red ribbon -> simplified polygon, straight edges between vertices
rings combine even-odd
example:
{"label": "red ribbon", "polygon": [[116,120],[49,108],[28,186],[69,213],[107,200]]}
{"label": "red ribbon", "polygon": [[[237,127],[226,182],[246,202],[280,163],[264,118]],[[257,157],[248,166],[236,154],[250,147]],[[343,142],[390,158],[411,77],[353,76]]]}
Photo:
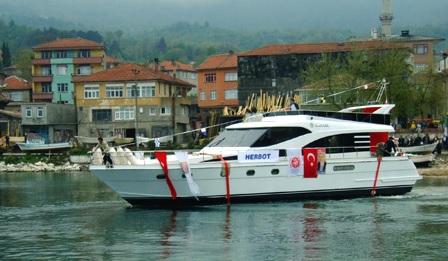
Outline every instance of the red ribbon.
{"label": "red ribbon", "polygon": [[382,157],[380,156],[378,156],[377,159],[378,162],[375,176],[373,187],[371,192],[371,196],[374,197],[376,194],[377,183],[379,174],[380,164],[381,166]]}
{"label": "red ribbon", "polygon": [[227,161],[221,156],[220,158],[223,165],[225,171],[226,185],[226,200],[228,205],[230,205],[230,188],[229,165]]}
{"label": "red ribbon", "polygon": [[156,158],[157,158],[164,173],[166,182],[168,187],[169,188],[172,199],[175,200],[177,196],[177,193],[175,188],[171,180],[168,172],[167,157],[167,153],[164,151],[156,151],[154,154]]}

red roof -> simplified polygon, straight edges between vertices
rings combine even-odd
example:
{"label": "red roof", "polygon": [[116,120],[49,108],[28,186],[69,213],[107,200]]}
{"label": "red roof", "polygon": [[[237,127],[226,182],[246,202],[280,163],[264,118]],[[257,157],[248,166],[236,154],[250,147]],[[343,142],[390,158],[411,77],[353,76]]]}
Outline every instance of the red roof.
{"label": "red roof", "polygon": [[175,70],[179,71],[183,71],[194,72],[196,71],[192,64],[188,64],[182,63],[178,61],[164,61],[160,63],[160,66],[161,70],[170,71],[175,71]]}
{"label": "red roof", "polygon": [[227,54],[222,54],[218,55],[210,56],[201,64],[199,65],[198,70],[217,69],[237,68],[237,54],[233,53],[229,53]]}
{"label": "red roof", "polygon": [[4,85],[6,90],[27,90],[31,89],[31,87],[30,83],[26,80],[17,76],[13,75],[8,77],[4,80]]}
{"label": "red roof", "polygon": [[389,49],[398,48],[404,48],[403,45],[377,40],[372,41],[359,41],[353,42],[331,43],[303,44],[280,44],[270,45],[255,49],[250,51],[244,52],[239,54],[239,56],[252,56],[275,55],[298,54],[326,53],[339,52],[346,52],[358,49],[361,50]]}
{"label": "red roof", "polygon": [[93,41],[80,38],[62,38],[64,39],[59,39],[49,42],[45,43],[35,46],[32,48],[34,51],[57,50],[64,50],[85,49],[89,49],[87,50],[96,49],[104,49],[104,45],[100,43]]}
{"label": "red roof", "polygon": [[135,81],[141,81],[156,80],[163,81],[184,86],[193,86],[189,83],[173,77],[162,72],[153,70],[153,69],[140,65],[136,64],[121,64],[113,68],[103,71],[98,72],[81,78],[73,81],[78,82],[112,82]]}

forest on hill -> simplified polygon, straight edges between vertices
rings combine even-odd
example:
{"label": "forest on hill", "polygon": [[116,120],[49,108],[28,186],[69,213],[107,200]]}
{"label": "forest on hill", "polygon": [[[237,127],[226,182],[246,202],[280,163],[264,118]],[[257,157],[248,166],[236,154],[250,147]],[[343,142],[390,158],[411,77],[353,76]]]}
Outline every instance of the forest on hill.
{"label": "forest on hill", "polygon": [[[248,50],[269,44],[282,43],[338,42],[354,36],[353,32],[346,30],[338,30],[320,29],[255,31],[250,32],[230,30],[214,27],[207,23],[194,23],[178,22],[171,25],[133,34],[120,30],[104,32],[92,30],[63,30],[52,27],[46,28],[36,28],[17,24],[13,20],[7,21],[0,20],[0,44],[6,43],[10,49],[12,60],[23,72],[25,78],[30,78],[31,47],[46,42],[54,40],[58,38],[79,37],[99,42],[104,43],[108,54],[123,60],[144,63],[148,63],[157,58],[161,60],[177,60],[187,63],[192,62],[199,64],[208,56],[221,53],[225,53],[231,50],[236,52]],[[411,33],[444,38],[448,39],[448,26],[427,26],[423,28],[411,28]],[[448,46],[446,41],[437,47],[439,52]]]}

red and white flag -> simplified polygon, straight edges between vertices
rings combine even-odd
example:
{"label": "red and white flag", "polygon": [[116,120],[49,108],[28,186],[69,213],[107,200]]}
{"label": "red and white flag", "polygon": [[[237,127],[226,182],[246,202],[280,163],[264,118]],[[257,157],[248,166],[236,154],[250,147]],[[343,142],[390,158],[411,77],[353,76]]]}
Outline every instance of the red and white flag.
{"label": "red and white flag", "polygon": [[188,156],[187,152],[179,151],[180,152],[175,152],[175,154],[180,163],[180,166],[182,171],[186,177],[189,189],[192,194],[192,195],[196,196],[200,194],[200,190],[198,185],[194,182],[191,172],[188,160]]}
{"label": "red and white flag", "polygon": [[303,149],[304,167],[304,178],[317,178],[317,165],[318,167],[317,157],[318,149],[316,148],[305,148]]}
{"label": "red and white flag", "polygon": [[296,176],[303,175],[304,170],[303,167],[304,166],[303,162],[303,158],[301,154],[301,150],[299,149],[287,149],[287,155],[289,167],[289,171],[290,175]]}

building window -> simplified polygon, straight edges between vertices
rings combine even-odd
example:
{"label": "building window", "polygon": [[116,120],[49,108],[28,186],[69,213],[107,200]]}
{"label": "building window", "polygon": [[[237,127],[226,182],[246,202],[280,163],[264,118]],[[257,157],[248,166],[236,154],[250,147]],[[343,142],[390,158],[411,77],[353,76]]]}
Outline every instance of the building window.
{"label": "building window", "polygon": [[169,107],[161,107],[160,110],[160,114],[163,115],[171,115],[171,108]]}
{"label": "building window", "polygon": [[237,81],[237,73],[235,72],[226,72],[225,75],[225,81]]}
{"label": "building window", "polygon": [[92,121],[111,121],[112,119],[112,113],[111,109],[92,109]]}
{"label": "building window", "polygon": [[428,52],[428,45],[426,44],[418,44],[414,46],[414,53],[420,55],[427,54]]}
{"label": "building window", "polygon": [[150,116],[154,116],[157,115],[157,107],[149,107],[149,114]]}
{"label": "building window", "polygon": [[41,75],[44,76],[50,76],[51,74],[51,68],[48,66],[44,66],[46,67],[41,67]]}
{"label": "building window", "polygon": [[428,66],[427,64],[415,64],[414,67],[414,71],[418,72],[426,70]]}
{"label": "building window", "polygon": [[99,87],[97,86],[88,86],[84,87],[84,98],[87,99],[95,99],[99,98]]}
{"label": "building window", "polygon": [[38,108],[37,106],[36,113],[38,118],[43,118],[44,116],[44,107],[39,106]]}
{"label": "building window", "polygon": [[134,107],[123,107],[115,111],[115,120],[134,120],[135,118],[135,112]]}
{"label": "building window", "polygon": [[216,82],[216,73],[206,73],[205,76],[205,82],[207,83],[211,83]]}
{"label": "building window", "polygon": [[106,97],[112,98],[123,97],[123,87],[121,86],[106,86]]}
{"label": "building window", "polygon": [[55,54],[55,58],[67,58],[67,51],[56,51]]}
{"label": "building window", "polygon": [[51,51],[42,51],[41,54],[41,59],[49,59],[53,58],[51,56]]}
{"label": "building window", "polygon": [[202,100],[202,101],[206,100],[206,95],[204,91],[200,92],[200,100]]}
{"label": "building window", "polygon": [[233,99],[237,99],[238,97],[238,93],[237,89],[232,89],[230,90],[225,90],[225,98],[226,100]]}
{"label": "building window", "polygon": [[59,83],[58,82],[57,87],[58,92],[67,92],[68,90],[68,83]]}
{"label": "building window", "polygon": [[140,93],[140,89],[138,86],[136,89],[135,85],[133,86],[128,86],[127,89],[127,97],[141,97]]}
{"label": "building window", "polygon": [[67,73],[67,65],[57,65],[57,75],[66,75]]}
{"label": "building window", "polygon": [[216,98],[216,91],[211,91],[210,94],[210,99],[212,100],[216,100],[217,96]]}
{"label": "building window", "polygon": [[79,66],[77,69],[77,74],[80,75],[90,75],[91,73],[91,67],[89,66]]}
{"label": "building window", "polygon": [[11,101],[18,102],[24,101],[23,93],[21,92],[11,92],[10,94],[9,92],[9,96],[11,100]]}
{"label": "building window", "polygon": [[42,93],[51,93],[52,91],[51,83],[42,83]]}
{"label": "building window", "polygon": [[187,106],[182,106],[181,109],[182,115],[187,115],[188,116],[189,112],[188,114],[189,111],[189,107]]}
{"label": "building window", "polygon": [[141,97],[155,97],[155,86],[142,86],[141,89]]}
{"label": "building window", "polygon": [[83,58],[85,58],[90,57],[91,53],[90,55],[90,50],[80,50],[78,53],[78,57]]}
{"label": "building window", "polygon": [[32,107],[26,107],[25,110],[25,114],[26,118],[31,118],[32,116]]}

